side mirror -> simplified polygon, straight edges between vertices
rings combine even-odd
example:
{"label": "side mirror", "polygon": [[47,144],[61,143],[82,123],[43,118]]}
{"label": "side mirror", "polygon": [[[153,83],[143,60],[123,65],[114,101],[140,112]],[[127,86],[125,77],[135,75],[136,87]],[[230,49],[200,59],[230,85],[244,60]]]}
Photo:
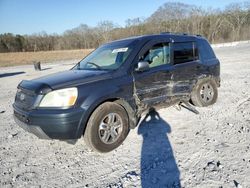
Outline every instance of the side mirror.
{"label": "side mirror", "polygon": [[139,63],[138,61],[137,68],[135,70],[138,72],[146,71],[149,70],[149,63],[146,61],[140,61]]}

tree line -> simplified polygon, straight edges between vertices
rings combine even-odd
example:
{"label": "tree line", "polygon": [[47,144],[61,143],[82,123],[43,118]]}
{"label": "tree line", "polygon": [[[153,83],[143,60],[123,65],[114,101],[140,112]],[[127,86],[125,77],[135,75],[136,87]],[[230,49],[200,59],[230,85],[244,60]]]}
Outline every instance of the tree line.
{"label": "tree line", "polygon": [[85,24],[79,26],[70,30],[65,31],[62,35],[54,34],[48,34],[44,32],[31,35],[15,35],[10,33],[2,34],[0,36],[0,52],[16,52],[39,51],[55,50],[78,49],[86,49],[95,48],[104,43],[125,37],[148,34],[155,34],[163,32],[171,32],[195,34],[199,34],[207,38],[212,43],[227,42],[250,39],[250,2],[240,3],[235,3],[228,5],[224,10],[214,9],[206,9],[192,5],[185,4],[175,2],[177,3],[166,3],[160,7],[147,19],[141,18],[127,19],[125,27],[120,27],[111,21],[103,21],[98,23],[96,27],[91,27]]}

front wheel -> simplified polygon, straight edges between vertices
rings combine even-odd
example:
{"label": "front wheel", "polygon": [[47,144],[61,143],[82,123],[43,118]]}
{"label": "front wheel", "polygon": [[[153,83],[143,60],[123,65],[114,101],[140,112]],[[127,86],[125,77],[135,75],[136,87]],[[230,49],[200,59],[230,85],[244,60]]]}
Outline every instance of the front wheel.
{"label": "front wheel", "polygon": [[191,94],[191,101],[195,106],[202,107],[208,106],[213,104],[217,101],[218,93],[216,82],[213,79],[209,78],[205,78],[205,79],[198,81]]}
{"label": "front wheel", "polygon": [[97,151],[102,153],[109,152],[120,146],[127,136],[129,131],[128,115],[124,108],[118,104],[111,102],[106,102],[97,107],[96,109],[92,114],[87,124],[86,130],[84,135],[84,139],[87,145],[91,148]]}

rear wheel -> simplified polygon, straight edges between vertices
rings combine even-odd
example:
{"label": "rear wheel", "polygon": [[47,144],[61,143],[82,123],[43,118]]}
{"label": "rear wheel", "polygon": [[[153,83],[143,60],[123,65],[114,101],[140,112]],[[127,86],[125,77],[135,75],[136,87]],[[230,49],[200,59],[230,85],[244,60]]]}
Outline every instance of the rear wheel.
{"label": "rear wheel", "polygon": [[124,108],[118,104],[110,102],[105,102],[96,109],[92,114],[88,122],[86,130],[84,135],[84,139],[87,145],[91,148],[99,152],[107,152],[111,151],[120,146],[127,136],[129,131],[128,116]]}
{"label": "rear wheel", "polygon": [[213,104],[217,101],[218,93],[217,86],[214,80],[210,78],[205,78],[204,80],[198,81],[191,94],[191,99],[192,103],[196,106],[203,107],[208,106]]}

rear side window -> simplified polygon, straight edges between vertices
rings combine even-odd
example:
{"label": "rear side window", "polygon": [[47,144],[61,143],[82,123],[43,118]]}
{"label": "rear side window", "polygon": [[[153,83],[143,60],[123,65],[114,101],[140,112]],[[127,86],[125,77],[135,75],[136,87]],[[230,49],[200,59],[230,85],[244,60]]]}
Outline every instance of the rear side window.
{"label": "rear side window", "polygon": [[174,43],[173,46],[173,58],[174,64],[179,64],[196,60],[198,59],[198,51],[195,42],[183,42],[179,43]]}
{"label": "rear side window", "polygon": [[209,44],[206,40],[200,40],[199,43],[200,54],[203,60],[209,60],[215,58],[216,58],[214,53],[213,50]]}

